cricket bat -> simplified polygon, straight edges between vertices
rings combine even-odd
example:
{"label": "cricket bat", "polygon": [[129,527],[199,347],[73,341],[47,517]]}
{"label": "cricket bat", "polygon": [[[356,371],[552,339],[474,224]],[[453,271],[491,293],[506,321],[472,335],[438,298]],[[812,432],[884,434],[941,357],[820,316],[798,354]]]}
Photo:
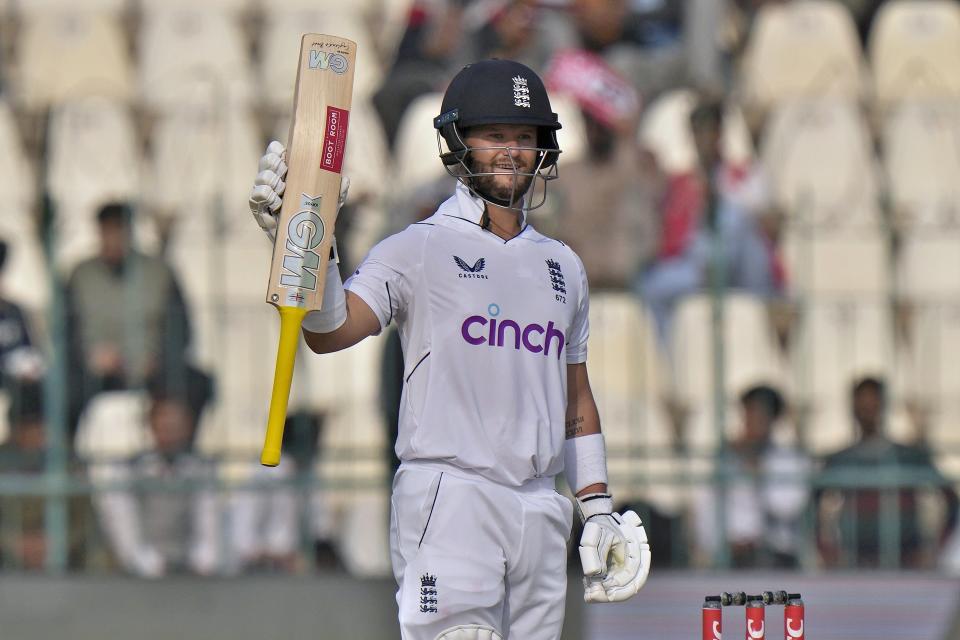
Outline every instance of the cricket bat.
{"label": "cricket bat", "polygon": [[295,86],[293,114],[287,145],[288,170],[271,265],[266,301],[278,309],[282,322],[266,434],[261,456],[261,464],[274,467],[279,463],[284,426],[301,326],[306,313],[321,307],[335,224],[351,102],[357,45],[349,40],[331,35],[305,34],[302,38]]}

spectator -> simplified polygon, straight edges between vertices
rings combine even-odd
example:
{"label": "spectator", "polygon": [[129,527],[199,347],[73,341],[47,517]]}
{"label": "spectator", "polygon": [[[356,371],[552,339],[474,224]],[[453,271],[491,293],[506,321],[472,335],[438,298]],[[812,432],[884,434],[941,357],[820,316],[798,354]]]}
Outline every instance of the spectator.
{"label": "spectator", "polygon": [[510,59],[521,62],[534,69],[543,69],[551,51],[539,36],[545,13],[536,0],[496,0],[492,2],[474,2],[464,16],[467,37],[462,57],[464,62],[491,58]]}
{"label": "spectator", "polygon": [[214,462],[192,451],[191,446],[195,425],[188,403],[184,398],[154,389],[146,420],[154,443],[152,449],[121,463],[107,463],[97,476],[111,485],[94,498],[102,527],[118,560],[125,570],[142,577],[155,578],[168,574],[186,572],[209,576],[218,570],[220,563],[220,516],[218,494],[212,484],[216,479],[216,468]]}
{"label": "spectator", "polygon": [[[885,383],[878,378],[866,377],[855,382],[851,397],[853,417],[860,433],[854,444],[827,457],[821,478],[823,487],[816,496],[819,508],[818,544],[824,564],[831,567],[842,566],[875,567],[896,559],[884,553],[884,530],[891,532],[900,546],[885,547],[899,554],[900,566],[914,568],[929,566],[934,559],[924,539],[934,538],[940,546],[948,539],[956,526],[958,513],[958,496],[933,463],[929,451],[921,447],[896,443],[884,434],[887,400]],[[925,487],[936,487],[944,508],[944,519],[937,532],[925,531],[921,516],[920,498]],[[908,486],[886,491],[869,485],[880,479],[896,479],[900,473]],[[885,514],[885,502],[893,508]],[[858,486],[845,488],[851,481]]]}
{"label": "spectator", "polygon": [[785,277],[775,241],[776,231],[761,223],[767,214],[764,181],[757,168],[737,166],[725,160],[722,154],[723,104],[706,98],[691,112],[690,121],[700,166],[691,172],[674,175],[669,178],[663,205],[661,241],[656,260],[640,275],[638,289],[654,314],[660,339],[665,347],[670,344],[669,324],[676,304],[682,297],[702,290],[709,285],[715,233],[721,247],[721,265],[724,285],[766,297],[780,294],[785,286]]}
{"label": "spectator", "polygon": [[[302,516],[309,508],[307,496],[311,495],[310,484],[318,451],[318,440],[322,426],[322,419],[312,414],[296,413],[288,416],[285,422],[281,460],[277,468],[267,469],[256,462],[249,479],[252,488],[236,491],[230,500],[230,514],[232,557],[238,571],[262,571],[301,572],[306,569],[303,559],[303,527]],[[337,556],[328,540],[318,540],[315,545],[318,561],[324,562]]]}
{"label": "spectator", "polygon": [[192,333],[181,289],[170,266],[160,259],[140,252],[132,246],[131,227],[132,211],[127,205],[114,203],[102,207],[97,215],[100,245],[98,254],[80,263],[71,274],[66,288],[71,379],[71,425],[74,430],[81,412],[91,397],[101,391],[143,388],[153,380],[182,381],[187,377],[186,351]]}
{"label": "spectator", "polygon": [[562,166],[562,180],[557,180],[554,201],[556,237],[576,250],[589,274],[591,290],[628,290],[645,263],[653,257],[659,233],[657,207],[661,188],[660,175],[652,156],[637,146],[633,120],[629,118],[616,122],[604,121],[588,113],[584,113],[587,136],[587,156]]}
{"label": "spectator", "polygon": [[718,549],[718,509],[722,509],[725,517],[726,537],[733,566],[742,568],[753,567],[792,568],[798,566],[801,540],[799,527],[810,496],[809,486],[810,460],[795,448],[777,443],[774,436],[785,412],[785,403],[780,393],[770,386],[761,385],[750,388],[741,395],[742,429],[739,435],[721,454],[717,462],[726,482],[723,492],[710,485],[705,486],[697,495],[696,524],[699,551],[712,556]]}
{"label": "spectator", "polygon": [[687,76],[685,47],[683,41],[683,0],[651,0],[641,3],[631,3],[626,0],[573,0],[570,4],[576,36],[575,46],[600,54],[631,82],[644,99],[649,100],[662,91],[684,84]]}
{"label": "spectator", "polygon": [[[0,446],[0,476],[39,479],[46,469],[47,448],[41,385],[37,383],[24,383],[13,395],[8,414],[10,433],[8,440]],[[45,500],[42,496],[13,494],[0,497],[0,568],[34,571],[44,570],[47,552],[47,535],[45,525]],[[86,495],[68,497],[68,568],[82,568],[89,557],[90,542],[85,535],[93,518],[91,503]]]}
{"label": "spectator", "polygon": [[[25,313],[21,307],[13,301],[3,296],[0,290],[0,386],[9,393],[24,383],[39,381],[43,371],[43,357],[36,347]],[[6,266],[9,250],[9,244],[0,238],[0,274]]]}
{"label": "spectator", "polygon": [[459,51],[463,41],[463,19],[466,5],[470,0],[454,0],[439,2],[429,2],[417,0],[410,9],[406,28],[391,69],[385,75],[383,83],[372,97],[373,104],[381,120],[389,147],[393,149],[397,132],[407,107],[419,96],[434,91],[441,91],[458,67]]}

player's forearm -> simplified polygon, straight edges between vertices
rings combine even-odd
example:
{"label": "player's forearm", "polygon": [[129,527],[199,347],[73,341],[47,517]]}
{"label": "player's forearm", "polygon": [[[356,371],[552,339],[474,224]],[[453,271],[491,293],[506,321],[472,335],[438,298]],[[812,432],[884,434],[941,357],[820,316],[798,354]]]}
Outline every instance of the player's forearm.
{"label": "player's forearm", "polygon": [[599,413],[590,386],[585,363],[578,365],[568,365],[568,398],[565,423],[565,435],[567,439],[601,433]]}
{"label": "player's forearm", "polygon": [[342,324],[332,331],[323,333],[310,330],[304,325],[303,333],[306,344],[314,352],[320,354],[335,352],[353,346],[368,336],[376,334],[380,328],[378,319],[366,303],[358,296],[348,291],[346,295],[346,318]]}

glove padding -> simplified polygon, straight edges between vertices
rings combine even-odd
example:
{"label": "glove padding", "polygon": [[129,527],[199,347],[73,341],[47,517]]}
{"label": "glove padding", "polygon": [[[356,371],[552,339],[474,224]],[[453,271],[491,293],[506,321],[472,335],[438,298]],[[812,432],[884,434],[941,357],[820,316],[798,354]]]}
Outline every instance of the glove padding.
{"label": "glove padding", "polygon": [[[255,220],[271,241],[275,241],[279,215],[285,186],[284,180],[288,169],[286,162],[286,150],[283,144],[278,141],[272,141],[259,161],[257,174],[249,200],[249,206]],[[339,212],[347,197],[350,181],[344,175],[341,180],[341,184],[337,207]]]}
{"label": "glove padding", "polygon": [[635,512],[628,511],[621,515],[616,513],[593,515],[586,520],[580,541],[579,552],[584,573],[585,601],[590,602],[618,602],[626,600],[636,594],[647,580],[651,562],[651,552],[641,520]]}

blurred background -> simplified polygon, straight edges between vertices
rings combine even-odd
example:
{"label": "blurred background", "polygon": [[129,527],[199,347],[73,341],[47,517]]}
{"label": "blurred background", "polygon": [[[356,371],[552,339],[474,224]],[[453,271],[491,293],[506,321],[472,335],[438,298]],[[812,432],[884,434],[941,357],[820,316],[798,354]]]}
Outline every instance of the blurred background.
{"label": "blurred background", "polygon": [[955,619],[960,583],[957,483],[960,479],[960,1],[940,0],[0,0],[0,612],[6,638],[397,637],[388,548],[389,491],[403,367],[398,338],[392,330],[339,354],[299,356],[281,467],[258,466],[280,323],[264,300],[271,250],[245,205],[261,153],[270,139],[286,141],[300,33],[321,32],[352,38],[359,46],[345,169],[352,188],[336,225],[344,277],[379,239],[431,214],[454,187],[439,161],[433,121],[447,82],[467,62],[488,57],[519,59],[544,76],[562,123],[560,179],[550,184],[547,205],[529,216],[535,227],[570,244],[584,260],[591,286],[589,370],[606,437],[613,495],[647,522],[656,568],[647,588],[627,606],[582,607],[574,557],[565,639],[694,637],[703,595],[713,591],[782,588],[805,593],[811,638],[960,638]]}

